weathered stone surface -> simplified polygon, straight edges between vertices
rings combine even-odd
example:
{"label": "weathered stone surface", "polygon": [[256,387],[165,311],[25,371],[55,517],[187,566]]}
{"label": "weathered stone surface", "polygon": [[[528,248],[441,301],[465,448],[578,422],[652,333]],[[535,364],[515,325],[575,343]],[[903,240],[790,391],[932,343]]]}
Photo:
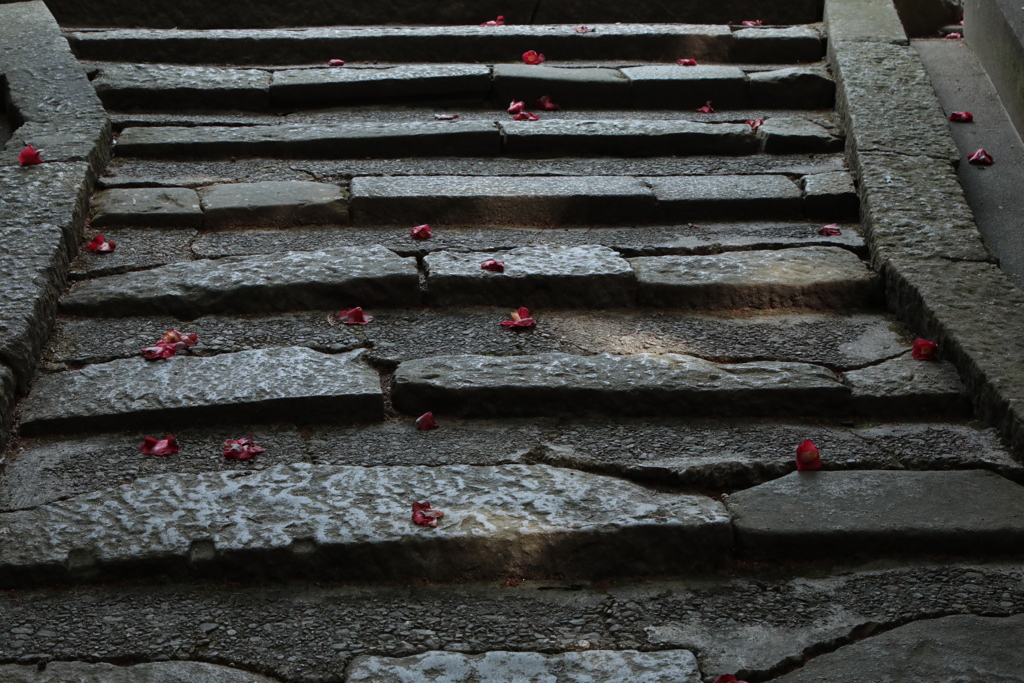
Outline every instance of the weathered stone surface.
{"label": "weathered stone surface", "polygon": [[843,2],[827,2],[824,10],[825,22],[828,27],[830,45],[840,42],[849,43],[888,43],[896,45],[907,45],[908,41],[893,2],[889,0],[847,0]]}
{"label": "weathered stone surface", "polygon": [[355,223],[389,224],[444,223],[490,223],[516,225],[639,222],[651,214],[655,205],[654,195],[640,179],[628,177],[355,177],[351,184],[351,211]]}
{"label": "weathered stone surface", "polygon": [[[712,567],[720,563],[731,546],[731,528],[721,503],[704,496],[654,492],[621,480],[544,466],[458,467],[337,467],[296,464],[252,473],[168,474],[29,510],[0,515],[5,543],[0,548],[0,585],[44,581],[55,577],[112,579],[127,574],[215,572],[244,569],[244,575],[302,575],[356,579],[447,579],[469,577],[551,575],[594,577],[663,571],[671,568]],[[411,523],[411,501],[425,500],[446,513],[435,531]]]}
{"label": "weathered stone surface", "polygon": [[630,102],[634,107],[649,108],[678,108],[689,109],[702,106],[709,100],[718,108],[735,108],[746,106],[749,100],[747,79],[742,70],[734,66],[707,66],[682,67],[675,65],[660,65],[624,68],[620,71],[630,80]]}
{"label": "weathered stone surface", "polygon": [[256,69],[235,69],[216,67],[149,64],[104,64],[92,82],[100,98],[108,108],[189,108],[266,109],[270,103],[270,72]]}
{"label": "weathered stone surface", "polygon": [[0,448],[6,446],[13,420],[13,415],[16,398],[16,380],[14,372],[5,365],[0,365]]}
{"label": "weathered stone surface", "polygon": [[689,220],[701,218],[743,218],[776,219],[802,216],[802,194],[798,186],[782,175],[709,175],[702,176],[652,177],[643,179],[651,186],[658,201],[659,212],[662,217],[678,220]]}
{"label": "weathered stone surface", "polygon": [[200,662],[172,661],[121,666],[107,663],[67,662],[47,662],[45,669],[41,670],[36,664],[24,665],[16,664],[0,665],[0,679],[8,683],[132,683],[272,683],[272,679],[245,671]]}
{"label": "weathered stone surface", "polygon": [[387,158],[425,156],[495,156],[501,152],[501,134],[493,122],[430,122],[382,123],[224,127],[220,126],[198,127],[135,127],[126,129],[118,139],[117,155],[153,158],[175,157],[198,158],[226,158],[234,156],[329,159],[334,158]]}
{"label": "weathered stone surface", "polygon": [[645,257],[629,259],[637,275],[639,304],[648,306],[733,309],[756,308],[810,308],[815,309],[865,307],[872,303],[878,291],[877,283],[861,259],[847,250],[829,247],[810,247],[775,251],[749,251],[710,256],[675,256]]}
{"label": "weathered stone surface", "polygon": [[806,119],[771,117],[766,120],[759,129],[757,135],[763,142],[763,150],[768,154],[787,153],[826,153],[843,151],[844,140],[834,135],[822,126]]}
{"label": "weathered stone surface", "polygon": [[826,680],[836,683],[857,683],[863,681],[1013,681],[1024,668],[1024,653],[1018,645],[1024,622],[1024,616],[1018,615],[1005,618],[958,615],[918,621],[859,641],[811,659],[798,670],[775,679],[781,683],[815,683]]}
{"label": "weathered stone surface", "polygon": [[759,142],[746,124],[709,124],[687,121],[606,121],[544,120],[534,122],[501,122],[504,148],[507,153],[534,156],[591,155],[645,156],[712,154],[752,154],[758,152]]}
{"label": "weathered stone surface", "polygon": [[[425,258],[428,291],[434,303],[444,306],[476,304],[537,307],[550,306],[593,308],[631,306],[635,304],[636,281],[630,264],[610,248],[590,245],[577,247],[523,247],[503,252],[433,252]],[[504,262],[504,273],[497,273],[483,270],[480,265],[486,258]]]}
{"label": "weathered stone surface", "polygon": [[733,33],[734,42],[731,54],[732,59],[739,63],[775,63],[816,62],[823,58],[824,47],[821,36],[815,28],[810,26],[790,26],[782,28],[746,28],[738,30]]}
{"label": "weathered stone surface", "polygon": [[860,200],[851,175],[845,171],[821,174],[814,174],[802,177],[805,212],[808,217],[826,220],[831,223],[849,220],[856,221],[860,211]]}
{"label": "weathered stone surface", "polygon": [[101,169],[109,161],[112,136],[110,123],[106,116],[97,115],[84,118],[41,122],[27,122],[17,128],[17,136],[10,140],[0,140],[5,146],[0,158],[0,166],[20,166],[16,158],[28,143],[43,153],[43,163],[85,161],[94,169]]}
{"label": "weathered stone surface", "polygon": [[791,67],[777,70],[749,73],[750,98],[754,106],[766,108],[780,108],[821,109],[832,108],[835,103],[835,83],[824,69],[819,67]]}
{"label": "weathered stone surface", "polygon": [[991,472],[973,471],[947,472],[905,472],[885,471],[833,472],[796,472],[780,479],[728,496],[726,504],[733,518],[738,551],[745,557],[763,559],[818,559],[822,557],[886,553],[940,555],[969,553],[973,556],[1021,552],[1024,548],[1024,488]]}
{"label": "weathered stone surface", "polygon": [[626,415],[737,414],[819,413],[844,401],[850,390],[840,384],[832,372],[820,367],[792,363],[760,362],[740,364],[716,364],[686,355],[663,354],[573,356],[561,352],[518,357],[444,356],[404,362],[397,369],[393,391],[395,408],[413,415],[429,410],[467,415],[548,415],[617,413]]}
{"label": "weathered stone surface", "polygon": [[410,683],[414,681],[444,681],[448,683],[504,683],[513,679],[518,683],[545,683],[556,680],[583,681],[590,683],[701,683],[700,671],[695,657],[688,650],[673,650],[650,652],[597,650],[549,655],[533,652],[490,652],[474,655],[438,651],[402,658],[366,656],[357,657],[345,672],[348,683]]}
{"label": "weathered stone surface", "polygon": [[189,319],[205,313],[226,312],[243,313],[363,305],[416,305],[419,299],[417,267],[414,259],[400,257],[382,247],[343,248],[304,252],[282,252],[258,256],[194,261],[169,265],[142,272],[119,275],[79,283],[61,303],[61,310],[69,314],[114,316],[167,314]]}
{"label": "weathered stone surface", "polygon": [[194,258],[190,248],[198,233],[192,229],[169,229],[105,228],[101,230],[92,230],[85,236],[84,243],[91,241],[96,234],[102,234],[117,245],[115,251],[107,253],[94,253],[82,248],[70,267],[69,279],[76,280],[112,275],[147,269],[172,263],[190,261]]}
{"label": "weathered stone surface", "polygon": [[216,229],[236,226],[281,227],[312,224],[346,224],[348,220],[348,206],[340,187],[332,184],[302,181],[262,181],[264,182],[213,185],[199,190],[203,213],[203,228]]}
{"label": "weathered stone surface", "polygon": [[151,362],[140,357],[89,366],[78,371],[49,375],[39,379],[25,404],[21,424],[22,433],[112,429],[143,426],[165,427],[221,421],[235,423],[259,420],[312,422],[365,421],[382,417],[383,399],[377,372],[362,360],[363,351],[335,355],[323,354],[299,346],[248,351],[205,358],[179,355],[165,361]]}
{"label": "weathered stone surface", "polygon": [[485,97],[491,89],[491,69],[486,65],[424,65],[420,64],[373,68],[326,68],[286,70],[274,72],[270,93],[275,104],[351,102],[356,100],[405,99],[421,97]]}
{"label": "weathered stone surface", "polygon": [[885,415],[902,414],[959,413],[970,412],[969,402],[955,368],[948,361],[928,362],[915,360],[908,354],[880,364],[845,373],[843,379],[852,390],[855,409],[862,413]]}
{"label": "weathered stone surface", "polygon": [[184,188],[136,188],[132,189],[111,189],[98,193],[93,200],[91,210],[91,225],[95,227],[118,226],[156,227],[202,227],[203,215],[198,195],[195,190]]}
{"label": "weathered stone surface", "polygon": [[623,104],[630,97],[630,82],[618,69],[604,68],[565,68],[518,64],[498,64],[493,67],[494,93],[498,101],[522,100],[531,108],[535,100],[547,94],[559,104],[574,107],[612,108]]}

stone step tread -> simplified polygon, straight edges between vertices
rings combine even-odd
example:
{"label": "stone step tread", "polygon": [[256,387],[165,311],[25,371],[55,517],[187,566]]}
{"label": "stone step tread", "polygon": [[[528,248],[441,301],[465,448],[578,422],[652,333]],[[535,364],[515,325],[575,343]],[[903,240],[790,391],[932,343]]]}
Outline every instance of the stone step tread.
{"label": "stone step tread", "polygon": [[[731,528],[723,504],[708,497],[655,492],[621,480],[540,465],[484,467],[339,467],[296,464],[250,473],[167,474],[32,509],[0,515],[4,543],[0,550],[0,585],[82,577],[109,579],[138,574],[162,573],[222,572],[242,561],[250,576],[266,573],[344,577],[348,580],[394,578],[440,579],[499,576],[515,570],[521,575],[558,573],[571,576],[620,575],[719,564],[731,547]],[[446,514],[434,530],[415,525],[410,520],[414,501],[427,501]],[[338,556],[360,557],[362,561],[337,563]]]}
{"label": "stone step tread", "polygon": [[147,361],[140,356],[88,366],[76,371],[47,375],[38,380],[24,405],[19,429],[25,434],[75,430],[121,429],[139,424],[154,425],[249,421],[263,416],[282,421],[319,422],[336,420],[359,421],[381,420],[383,413],[383,396],[378,373],[365,362],[363,350],[333,356],[302,347],[275,347],[207,357],[191,357],[181,354],[161,362]]}
{"label": "stone step tread", "polygon": [[93,663],[78,661],[56,661],[47,663],[44,671],[35,665],[13,664],[0,665],[0,679],[8,683],[49,683],[57,681],[101,681],[105,683],[163,683],[167,681],[186,681],[190,683],[273,683],[274,679],[231,667],[199,662],[179,661],[169,661],[135,664],[126,666],[100,662]]}

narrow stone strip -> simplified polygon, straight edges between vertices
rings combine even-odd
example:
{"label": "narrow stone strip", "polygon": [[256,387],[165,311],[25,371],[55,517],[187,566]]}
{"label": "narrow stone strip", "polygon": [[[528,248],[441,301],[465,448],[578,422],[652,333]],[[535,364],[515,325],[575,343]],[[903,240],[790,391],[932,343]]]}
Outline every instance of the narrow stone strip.
{"label": "narrow stone strip", "polygon": [[402,65],[379,68],[329,68],[284,70],[274,72],[270,90],[271,100],[281,104],[327,104],[369,100],[406,99],[421,97],[451,97],[484,98],[491,91],[491,70],[489,66],[466,65]]}
{"label": "narrow stone strip", "polygon": [[737,219],[793,218],[803,216],[802,193],[799,187],[786,177],[778,175],[694,175],[696,176],[651,177],[642,179],[651,187],[658,202],[658,216],[664,220]]}
{"label": "narrow stone strip", "polygon": [[544,120],[535,122],[501,122],[505,153],[535,157],[571,155],[585,156],[590,155],[645,156],[712,154],[754,154],[759,150],[759,141],[748,125],[742,124],[711,124],[683,121],[620,121],[610,120],[588,121],[562,120]]}
{"label": "narrow stone strip", "polygon": [[67,662],[47,662],[44,670],[35,664],[14,664],[0,665],[0,679],[8,683],[49,683],[59,681],[102,681],[106,683],[164,683],[168,681],[186,681],[190,683],[274,683],[273,679],[228,667],[198,662],[166,662],[146,663],[124,666],[107,663]]}
{"label": "narrow stone strip", "polygon": [[142,108],[218,108],[259,110],[266,109],[270,103],[271,74],[267,71],[252,69],[226,69],[218,67],[156,65],[151,64],[109,64],[102,66],[92,82],[105,107],[119,109]]}

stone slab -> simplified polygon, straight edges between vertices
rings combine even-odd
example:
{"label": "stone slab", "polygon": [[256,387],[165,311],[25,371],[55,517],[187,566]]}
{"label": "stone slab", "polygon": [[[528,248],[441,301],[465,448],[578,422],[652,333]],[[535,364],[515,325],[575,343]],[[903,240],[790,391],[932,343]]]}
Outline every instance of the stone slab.
{"label": "stone slab", "polygon": [[105,106],[114,109],[148,108],[223,109],[260,110],[269,107],[271,76],[269,71],[254,69],[235,69],[218,67],[147,64],[104,64],[92,82]]}
{"label": "stone slab", "polygon": [[2,141],[5,145],[0,158],[0,166],[20,166],[17,157],[27,144],[38,150],[43,150],[43,163],[85,161],[94,169],[102,168],[109,159],[112,139],[111,126],[106,116],[90,116],[79,119],[39,122],[27,122],[18,127],[16,137]]}
{"label": "stone slab", "polygon": [[874,303],[878,293],[878,282],[859,258],[847,250],[833,247],[809,247],[774,251],[749,251],[710,256],[673,256],[630,258],[638,283],[638,303],[647,306],[692,308],[696,309],[797,308],[824,309],[865,308]]}
{"label": "stone slab", "polygon": [[686,650],[671,650],[656,652],[594,650],[548,655],[537,652],[492,651],[476,655],[437,651],[403,658],[368,656],[357,657],[346,670],[346,683],[410,683],[424,681],[443,681],[447,683],[505,683],[511,680],[521,683],[547,683],[558,680],[598,683],[702,683],[699,666],[693,654]]}
{"label": "stone slab", "polygon": [[504,150],[509,154],[535,157],[608,155],[621,156],[646,156],[716,154],[753,154],[759,151],[759,141],[747,125],[722,123],[712,124],[686,121],[564,120],[543,120],[533,122],[523,121],[500,122]]}
{"label": "stone slab", "polygon": [[186,661],[145,663],[126,666],[100,662],[94,663],[73,661],[69,662],[57,661],[47,663],[42,671],[36,664],[14,664],[0,665],[0,679],[8,683],[210,683],[272,683],[272,679],[250,672],[207,663]]}
{"label": "stone slab", "polygon": [[483,223],[518,225],[574,224],[587,223],[600,224],[641,222],[653,212],[655,197],[641,180],[629,177],[411,177],[355,177],[351,184],[351,209],[354,224]]}
{"label": "stone slab", "polygon": [[198,195],[195,190],[184,188],[134,188],[130,189],[111,189],[98,193],[93,199],[91,210],[91,227],[121,226],[152,227],[203,227],[203,213]]}
{"label": "stone slab", "polygon": [[771,71],[760,71],[749,74],[749,85],[750,99],[753,106],[769,109],[831,109],[835,104],[835,83],[824,68],[816,67],[789,67]]}
{"label": "stone slab", "polygon": [[314,224],[348,224],[348,206],[342,190],[338,185],[304,181],[260,181],[262,182],[213,185],[198,190],[203,212],[203,227],[207,229],[221,229],[231,227],[283,227]]}
{"label": "stone slab", "polygon": [[825,23],[828,27],[830,42],[859,43],[886,43],[896,45],[907,45],[908,41],[894,3],[890,0],[846,0],[842,2],[827,2],[824,11]]}
{"label": "stone slab", "polygon": [[832,372],[821,367],[791,363],[761,362],[738,364],[717,364],[689,356],[674,354],[600,355],[582,356],[558,353],[514,357],[444,356],[402,362],[395,375],[393,398],[396,409],[413,415],[429,410],[470,416],[595,414],[656,415],[806,414],[821,413],[845,401],[850,390],[840,384]]}
{"label": "stone slab", "polygon": [[785,153],[807,153],[812,154],[841,152],[844,147],[844,140],[817,123],[804,119],[784,117],[771,117],[766,120],[759,129],[757,135],[763,142],[763,151],[770,154]]}
{"label": "stone slab", "polygon": [[[589,245],[574,247],[524,247],[498,252],[463,252],[443,251],[430,253],[424,261],[430,298],[436,304],[443,306],[468,305],[496,305],[538,307],[581,307],[585,308],[626,307],[635,305],[636,282],[631,265],[616,252],[606,247]],[[504,262],[504,273],[497,273],[483,270],[480,265],[486,258]]]}
{"label": "stone slab", "polygon": [[809,218],[817,218],[830,223],[845,221],[855,221],[859,218],[860,208],[860,200],[852,176],[846,172],[834,172],[830,173],[806,175],[802,178],[805,213]]}
{"label": "stone slab", "polygon": [[501,152],[501,134],[493,122],[427,122],[313,125],[170,127],[128,127],[119,137],[116,151],[119,156],[151,158],[199,158],[262,157],[292,159],[399,158],[422,156],[496,156]]}
{"label": "stone slab", "polygon": [[329,249],[304,252],[281,252],[266,255],[186,262],[164,266],[146,271],[112,276],[80,283],[61,302],[61,310],[67,314],[112,316],[167,314],[189,319],[205,313],[227,312],[240,313],[363,305],[416,305],[419,301],[419,277],[414,258],[401,258],[383,247]]}
{"label": "stone slab", "polygon": [[455,64],[450,65],[420,64],[394,66],[379,68],[312,68],[274,71],[270,93],[273,102],[279,105],[302,104],[328,104],[345,102],[424,98],[466,97],[484,98],[491,91],[491,68],[483,65]]}
{"label": "stone slab", "polygon": [[240,423],[257,420],[296,421],[305,423],[345,421],[356,422],[382,418],[383,400],[378,373],[362,360],[363,350],[332,356],[301,347],[281,347],[202,358],[179,355],[165,361],[154,362],[138,357],[89,366],[77,371],[47,375],[35,384],[22,410],[21,431],[26,434],[60,431],[118,429],[151,426],[170,430],[175,425],[208,424],[214,422]]}
{"label": "stone slab", "polygon": [[979,471],[935,472],[862,471],[854,472],[796,472],[780,479],[728,496],[726,503],[735,524],[737,551],[745,558],[781,560],[817,560],[825,557],[887,554],[920,555],[968,554],[974,557],[1024,552],[1024,488],[994,473]]}
{"label": "stone slab", "polygon": [[499,103],[520,99],[530,105],[545,94],[561,105],[577,108],[588,107],[605,109],[621,106],[630,100],[630,82],[618,69],[594,67],[570,68],[520,64],[496,64],[493,69],[494,95]]}
{"label": "stone slab", "polygon": [[[296,464],[250,473],[168,474],[25,511],[0,514],[0,530],[7,541],[0,549],[0,586],[56,579],[115,579],[127,575],[180,574],[221,575],[227,570],[246,576],[304,576],[353,580],[440,580],[475,577],[564,575],[571,577],[617,576],[720,564],[731,545],[731,526],[721,503],[705,496],[655,492],[617,479],[543,466],[453,467],[337,467]],[[412,524],[411,503],[425,500],[446,513],[435,530]]]}
{"label": "stone slab", "polygon": [[658,202],[659,215],[664,219],[685,220],[720,218],[782,219],[802,216],[802,193],[797,185],[782,175],[707,175],[701,176],[652,177],[642,179],[651,187]]}
{"label": "stone slab", "polygon": [[569,0],[553,0],[540,7],[533,18],[535,23],[556,23],[575,24],[601,19],[608,22],[629,21],[674,21],[696,23],[719,23],[736,24],[740,17],[758,15],[766,25],[776,25],[814,22],[820,20],[821,6],[812,0],[792,0],[781,5],[766,6],[763,2],[751,2],[747,0],[728,0],[710,4],[702,0],[639,0],[628,5],[620,3],[599,4],[595,3],[582,8]]}
{"label": "stone slab", "polygon": [[115,251],[107,253],[94,253],[82,248],[70,267],[69,277],[72,281],[119,274],[140,270],[146,270],[171,263],[193,261],[191,246],[199,233],[194,229],[172,229],[104,228],[97,230],[88,230],[82,244],[88,244],[96,234],[100,234],[117,245]]}
{"label": "stone slab", "polygon": [[898,414],[964,414],[970,412],[970,402],[954,366],[946,361],[917,361],[908,354],[879,364],[844,373],[843,379],[853,391],[854,409],[861,413],[893,415]]}
{"label": "stone slab", "polygon": [[736,108],[747,106],[749,102],[747,76],[737,66],[709,65],[685,67],[672,64],[623,68],[622,73],[630,80],[630,102],[634,107],[645,108],[693,109],[704,105],[708,100],[717,108]]}
{"label": "stone slab", "polygon": [[738,63],[776,63],[817,62],[824,57],[824,45],[821,36],[814,26],[788,26],[790,27],[744,28],[733,32],[732,60]]}
{"label": "stone slab", "polygon": [[[1005,108],[1003,116],[1008,116],[1020,136],[1024,130],[1024,98],[1021,94],[1021,85],[1024,81],[1024,30],[1017,7],[1006,0],[987,2],[980,0],[968,0],[962,3],[964,30],[969,46],[968,50],[978,62],[978,67],[983,68],[989,82],[980,86],[986,90],[991,87],[998,92],[998,102]],[[933,16],[926,16],[924,21],[933,20]]]}

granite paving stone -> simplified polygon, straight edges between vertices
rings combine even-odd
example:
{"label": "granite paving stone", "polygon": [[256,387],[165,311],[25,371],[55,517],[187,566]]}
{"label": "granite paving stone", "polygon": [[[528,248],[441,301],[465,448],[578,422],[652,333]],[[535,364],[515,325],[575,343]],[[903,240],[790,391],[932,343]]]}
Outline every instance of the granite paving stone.
{"label": "granite paving stone", "polygon": [[366,247],[284,252],[256,256],[194,261],[168,265],[145,271],[112,276],[79,283],[61,302],[61,311],[74,315],[173,315],[188,319],[206,313],[245,313],[362,305],[409,306],[419,302],[419,277],[414,258],[401,258],[383,247]]}
{"label": "granite paving stone", "polygon": [[713,154],[756,154],[760,143],[746,124],[710,124],[686,121],[626,121],[604,120],[586,121],[542,120],[533,122],[522,121],[500,122],[505,153],[533,156],[594,155],[643,156]]}
{"label": "granite paving stone", "polygon": [[691,109],[702,106],[708,101],[712,101],[716,108],[739,108],[747,105],[749,100],[747,78],[741,69],[735,66],[713,65],[703,65],[691,67],[681,67],[675,64],[624,68],[622,72],[630,81],[630,102],[634,107],[645,108]]}
{"label": "granite paving stone", "polygon": [[1024,549],[1024,487],[994,473],[981,471],[925,472],[871,471],[844,472],[798,472],[727,497],[726,503],[735,524],[737,551],[747,558],[796,560],[826,557],[886,553],[921,555],[969,554],[975,557],[1017,553]]}
{"label": "granite paving stone", "polygon": [[922,414],[953,414],[970,412],[970,402],[954,366],[947,361],[917,361],[907,354],[883,363],[844,373],[844,380],[852,390],[855,410],[862,413],[891,414],[907,413]]}
{"label": "granite paving stone", "polygon": [[135,188],[131,189],[111,189],[98,193],[93,200],[91,210],[91,226],[96,227],[119,226],[200,228],[203,224],[203,213],[196,190],[184,188]]}
{"label": "granite paving stone", "polygon": [[379,68],[312,68],[275,71],[270,91],[272,100],[279,105],[304,104],[330,104],[356,100],[407,99],[419,97],[485,97],[491,89],[491,70],[489,66],[452,64],[448,65],[404,65]]}
{"label": "granite paving stone", "polygon": [[151,64],[111,64],[103,65],[92,82],[101,100],[108,108],[222,108],[248,110],[266,109],[269,105],[271,76],[268,71],[255,69],[236,69],[216,67]]}
{"label": "granite paving stone", "polygon": [[701,176],[653,177],[643,179],[651,188],[658,201],[659,213],[662,217],[678,220],[711,219],[770,219],[775,220],[802,216],[802,194],[799,187],[786,177],[775,175],[706,175]]}
{"label": "granite paving stone", "polygon": [[27,144],[31,144],[35,149],[43,150],[44,163],[83,161],[89,163],[91,168],[100,168],[106,164],[110,157],[111,126],[106,116],[95,115],[79,119],[41,122],[29,121],[17,127],[17,136],[5,141],[0,135],[0,145],[4,145],[0,157],[0,166],[20,166],[17,157]]}
{"label": "granite paving stone", "polygon": [[844,221],[857,221],[860,211],[860,200],[852,176],[846,172],[831,172],[833,173],[815,174],[802,177],[805,213],[808,217],[821,219],[833,223]]}
{"label": "granite paving stone", "polygon": [[[722,504],[706,496],[655,492],[617,479],[545,466],[451,467],[329,467],[301,463],[250,473],[168,474],[137,480],[130,484],[27,510],[0,514],[0,529],[10,542],[0,547],[0,584],[35,583],[56,577],[112,579],[130,574],[215,574],[244,567],[246,576],[342,576],[347,579],[488,577],[514,571],[523,576],[558,574],[587,577],[718,565],[731,547],[731,528]],[[411,501],[424,500],[446,513],[434,530],[412,524]]]}
{"label": "granite paving stone", "polygon": [[348,206],[342,190],[338,185],[304,181],[263,181],[254,183],[226,184],[206,187],[199,190],[199,197],[202,203],[203,227],[207,229],[218,229],[241,226],[276,227],[315,224],[348,224]]}
{"label": "granite paving stone", "polygon": [[763,151],[770,154],[783,153],[830,153],[842,151],[844,146],[844,140],[822,126],[806,119],[787,117],[772,117],[765,120],[759,129],[757,135],[763,142]]}
{"label": "granite paving stone", "polygon": [[190,246],[198,233],[191,229],[170,229],[104,228],[100,230],[89,230],[85,238],[85,243],[91,241],[95,234],[100,234],[117,245],[113,252],[95,254],[83,248],[70,266],[69,279],[76,280],[112,275],[147,269],[172,263],[192,261]]}
{"label": "granite paving stone", "polygon": [[823,67],[789,67],[772,71],[760,71],[749,74],[750,100],[754,106],[768,108],[795,108],[818,109],[832,108],[835,104],[835,83]]}
{"label": "granite paving stone", "polygon": [[699,309],[794,308],[831,309],[870,307],[877,296],[878,283],[866,266],[854,253],[834,247],[809,247],[774,251],[748,251],[709,256],[660,256],[629,259],[637,275],[639,304],[649,306],[670,306]]}
{"label": "granite paving stone", "polygon": [[394,408],[411,415],[429,410],[469,416],[616,414],[626,415],[705,414],[734,415],[739,411],[745,415],[822,413],[847,401],[850,392],[829,369],[796,363],[760,362],[737,364],[716,364],[690,356],[675,354],[596,355],[584,356],[548,352],[531,356],[503,357],[473,356],[442,356],[403,362],[396,371],[393,392]]}
{"label": "granite paving stone", "polygon": [[179,355],[165,361],[154,362],[138,357],[88,366],[80,370],[49,375],[38,380],[23,408],[21,431],[26,434],[60,431],[119,429],[144,425],[168,428],[176,424],[198,424],[216,421],[239,422],[260,419],[306,422],[367,421],[382,418],[383,400],[378,373],[364,362],[362,350],[337,355],[323,354],[300,346],[245,351],[206,358]]}
{"label": "granite paving stone", "polygon": [[774,63],[817,62],[824,57],[824,46],[820,33],[812,26],[788,26],[790,27],[745,28],[733,32],[732,60],[739,63]]}
{"label": "granite paving stone", "polygon": [[[445,251],[433,252],[424,259],[429,296],[434,303],[444,306],[467,305],[550,306],[594,308],[631,306],[635,304],[636,282],[631,265],[616,252],[606,247],[589,245],[570,247],[547,246],[524,247],[498,252],[463,252]],[[489,258],[504,263],[504,271],[500,273],[483,270],[480,264]]]}
{"label": "granite paving stone", "polygon": [[72,681],[84,683],[95,681],[105,683],[208,683],[272,683],[273,679],[246,671],[200,662],[167,662],[144,663],[125,666],[99,662],[93,663],[72,661],[68,662],[49,662],[42,671],[37,665],[10,664],[0,665],[0,679],[10,683],[68,683]]}
{"label": "granite paving stone", "polygon": [[830,39],[838,42],[853,43],[877,43],[899,45],[908,45],[908,40],[895,4],[886,0],[854,0],[853,2],[837,3],[826,3],[824,14],[826,23],[829,27]]}
{"label": "granite paving stone", "polygon": [[604,68],[567,68],[520,64],[496,64],[493,68],[494,96],[499,103],[515,100],[525,101],[529,107],[540,97],[548,95],[556,102],[567,107],[588,107],[605,109],[623,106],[630,99],[630,82],[618,69]]}

